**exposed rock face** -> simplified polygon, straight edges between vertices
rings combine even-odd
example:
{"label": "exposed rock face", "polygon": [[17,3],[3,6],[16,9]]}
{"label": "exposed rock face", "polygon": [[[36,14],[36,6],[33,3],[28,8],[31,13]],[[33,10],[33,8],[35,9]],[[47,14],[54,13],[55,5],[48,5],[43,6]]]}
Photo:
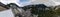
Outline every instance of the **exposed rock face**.
{"label": "exposed rock face", "polygon": [[0,11],[7,9],[9,8],[4,4],[0,2]]}
{"label": "exposed rock face", "polygon": [[[13,13],[14,13],[15,17],[17,16],[22,17],[35,17],[35,15],[38,15],[36,17],[57,17],[56,14],[57,12],[58,14],[57,9],[55,13],[53,10],[55,8],[47,7],[46,5],[42,4],[30,5],[29,5],[22,7],[18,7],[15,3],[11,3],[9,4],[1,7],[6,8],[4,7],[8,8],[11,8]],[[9,7],[7,7],[7,6],[8,6]]]}
{"label": "exposed rock face", "polygon": [[33,16],[34,15],[39,15],[36,17],[56,17],[55,13],[52,9],[51,7],[48,7],[43,4],[37,4],[35,5],[29,5],[22,8],[23,9],[26,11],[28,9],[30,9]]}

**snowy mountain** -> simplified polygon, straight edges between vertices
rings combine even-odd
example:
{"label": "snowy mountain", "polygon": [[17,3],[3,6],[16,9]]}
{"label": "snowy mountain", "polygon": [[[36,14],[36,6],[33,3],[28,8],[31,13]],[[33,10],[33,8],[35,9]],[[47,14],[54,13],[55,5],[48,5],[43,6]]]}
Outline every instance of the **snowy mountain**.
{"label": "snowy mountain", "polygon": [[[23,7],[23,5],[27,5],[34,4],[44,4],[48,6],[52,6],[59,5],[60,3],[58,2],[53,1],[55,0],[27,0],[26,2],[22,0],[0,0],[0,2],[1,2],[6,5],[10,3],[16,3],[18,6]],[[0,12],[0,17],[14,17],[12,12],[10,8],[9,10],[6,10],[2,12]],[[57,3],[58,3],[58,4],[57,5]]]}

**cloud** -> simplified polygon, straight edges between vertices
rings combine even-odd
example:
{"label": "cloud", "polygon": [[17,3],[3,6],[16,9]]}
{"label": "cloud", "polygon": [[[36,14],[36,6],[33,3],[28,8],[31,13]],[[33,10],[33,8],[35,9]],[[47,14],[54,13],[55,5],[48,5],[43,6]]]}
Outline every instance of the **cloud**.
{"label": "cloud", "polygon": [[19,6],[21,6],[19,0],[0,0],[0,2],[1,2],[6,5],[10,3],[15,3]]}

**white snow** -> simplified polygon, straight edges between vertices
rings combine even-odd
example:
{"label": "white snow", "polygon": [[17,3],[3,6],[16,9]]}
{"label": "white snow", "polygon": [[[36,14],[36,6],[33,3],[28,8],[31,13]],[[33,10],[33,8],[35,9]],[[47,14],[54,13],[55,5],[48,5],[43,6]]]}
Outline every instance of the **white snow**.
{"label": "white snow", "polygon": [[7,9],[9,10],[5,10],[1,12],[0,13],[0,17],[14,17],[13,13],[12,13],[11,9]]}

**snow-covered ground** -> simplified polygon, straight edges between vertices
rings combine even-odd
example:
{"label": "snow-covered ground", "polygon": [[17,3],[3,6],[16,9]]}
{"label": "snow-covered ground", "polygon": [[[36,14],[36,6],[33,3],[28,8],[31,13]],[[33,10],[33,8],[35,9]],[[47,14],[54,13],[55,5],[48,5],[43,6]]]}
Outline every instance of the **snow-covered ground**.
{"label": "snow-covered ground", "polygon": [[12,13],[11,9],[7,9],[9,10],[5,10],[1,12],[0,13],[0,17],[14,17],[13,13]]}
{"label": "snow-covered ground", "polygon": [[[35,4],[41,4],[42,3],[48,6],[52,6],[55,5],[53,6],[58,5],[60,4],[60,2],[57,1],[56,3],[56,0],[55,1],[53,0],[29,0],[31,1],[27,0],[26,2],[23,0],[0,0],[0,2],[5,3],[3,4],[15,3],[21,7],[23,7],[23,5]],[[0,12],[0,17],[14,17],[12,12],[10,8],[9,10],[7,10]]]}

